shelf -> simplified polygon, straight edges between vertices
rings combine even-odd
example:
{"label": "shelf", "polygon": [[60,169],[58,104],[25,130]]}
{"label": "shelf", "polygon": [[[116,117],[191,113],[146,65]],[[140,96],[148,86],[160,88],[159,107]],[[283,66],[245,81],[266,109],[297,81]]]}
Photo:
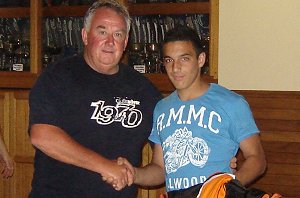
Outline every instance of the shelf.
{"label": "shelf", "polygon": [[25,17],[29,17],[30,15],[30,10],[31,9],[22,7],[19,7],[15,8],[0,8],[0,18],[14,18],[18,17],[22,18]]}
{"label": "shelf", "polygon": [[87,6],[54,6],[50,7],[43,7],[43,17],[60,17],[65,16],[76,17],[80,17],[84,16],[89,7]]}
{"label": "shelf", "polygon": [[[26,8],[22,7],[16,8],[0,8],[0,17],[4,18],[19,17],[31,17],[31,38],[34,38],[31,44],[31,54],[35,57],[31,63],[32,67],[30,72],[0,72],[0,88],[22,88],[26,89],[31,88],[36,80],[40,70],[39,66],[41,61],[41,57],[40,53],[41,49],[40,42],[41,44],[40,31],[41,21],[42,17],[61,17],[65,16],[76,17],[80,17],[84,16],[89,6],[85,5],[75,6],[62,6],[42,7],[40,1],[31,0],[31,8]],[[152,15],[171,15],[194,14],[209,14],[212,12],[210,7],[211,3],[209,2],[183,2],[181,3],[153,3],[133,4],[131,3],[127,4],[128,9],[131,16]],[[166,74],[144,74],[163,92],[172,92],[174,89]],[[210,82],[217,82],[217,80],[210,76],[203,76]],[[210,75],[214,75],[217,70],[212,67]],[[34,15],[30,13],[30,12],[36,13]],[[211,41],[215,42],[212,37]],[[212,28],[212,32],[216,28]],[[209,54],[215,54],[214,52]],[[211,65],[217,65],[216,63]],[[212,64],[213,58],[211,62]]]}
{"label": "shelf", "polygon": [[[142,15],[155,15],[159,14],[166,15],[171,15],[178,14],[176,15],[185,14],[208,14],[210,11],[210,6],[209,2],[186,2],[184,3],[158,3],[128,4],[129,12],[131,16]],[[63,6],[43,7],[43,16],[46,17],[52,16],[50,17],[68,16],[79,17],[84,16],[89,6]]]}
{"label": "shelf", "polygon": [[[30,89],[33,85],[35,82],[37,78],[37,74],[35,74],[28,72],[0,72],[0,88],[19,88]],[[168,74],[163,74],[159,73],[161,74],[144,74],[161,92],[166,93],[174,91],[174,88],[167,75]],[[203,78],[208,82],[212,82],[217,83],[217,80],[212,77],[213,76],[204,75]]]}
{"label": "shelf", "polygon": [[35,74],[28,72],[0,72],[0,88],[19,88],[30,89],[33,85],[37,78],[37,74]]}
{"label": "shelf", "polygon": [[[167,74],[163,74],[159,73],[161,74],[144,74],[158,89],[160,92],[165,93],[169,93],[175,90],[175,89],[168,77]],[[208,82],[211,83],[217,83],[217,79],[215,79],[211,76],[205,75],[203,75],[203,79]]]}
{"label": "shelf", "polygon": [[156,15],[160,14],[167,15],[194,14],[208,14],[210,11],[210,6],[209,2],[187,2],[183,3],[157,3],[133,4],[129,4],[128,7],[130,15],[134,16],[135,15]]}

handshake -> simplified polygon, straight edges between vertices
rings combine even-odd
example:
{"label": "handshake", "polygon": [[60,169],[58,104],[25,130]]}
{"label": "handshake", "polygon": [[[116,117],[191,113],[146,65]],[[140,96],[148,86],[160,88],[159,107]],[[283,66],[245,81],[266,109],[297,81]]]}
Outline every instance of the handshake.
{"label": "handshake", "polygon": [[[162,157],[154,157],[150,163],[144,167],[133,167],[131,163],[127,159],[122,157],[118,157],[117,160],[107,160],[102,166],[102,171],[100,172],[102,176],[102,180],[111,185],[114,189],[118,191],[122,190],[125,186],[131,186],[133,183],[144,186],[154,186],[162,184],[165,180],[165,173],[163,161]],[[236,173],[237,163],[237,158],[233,157],[230,161],[229,165],[231,169],[234,174]]]}
{"label": "handshake", "polygon": [[136,172],[137,172],[136,168],[131,165],[126,158],[120,157],[116,158],[118,160],[110,161],[111,163],[106,164],[107,166],[105,173],[102,173],[102,180],[111,185],[115,190],[119,191],[123,189],[123,188],[127,186],[131,186],[135,181],[136,177]]}

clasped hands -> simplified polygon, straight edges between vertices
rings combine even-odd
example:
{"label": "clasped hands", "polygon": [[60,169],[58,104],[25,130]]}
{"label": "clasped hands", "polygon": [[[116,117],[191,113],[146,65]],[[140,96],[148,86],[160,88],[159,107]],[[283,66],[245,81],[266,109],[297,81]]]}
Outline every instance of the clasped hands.
{"label": "clasped hands", "polygon": [[113,161],[113,166],[110,166],[110,170],[105,174],[102,174],[102,180],[111,185],[114,189],[118,191],[122,190],[125,186],[130,186],[134,183],[135,177],[136,172],[134,167],[130,164],[126,158],[118,157],[117,160]]}
{"label": "clasped hands", "polygon": [[[125,186],[130,186],[135,182],[137,170],[130,164],[126,158],[118,157],[117,160],[113,161],[112,164],[106,174],[102,174],[102,179],[109,184],[116,190],[118,191],[122,190]],[[235,174],[237,170],[237,159],[238,158],[234,157],[230,160],[230,169],[231,167],[233,173]]]}

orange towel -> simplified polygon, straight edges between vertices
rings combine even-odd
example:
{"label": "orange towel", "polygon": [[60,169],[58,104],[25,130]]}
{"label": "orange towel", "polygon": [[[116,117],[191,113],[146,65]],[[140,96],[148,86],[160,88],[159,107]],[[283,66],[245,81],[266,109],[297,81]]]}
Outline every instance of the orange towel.
{"label": "orange towel", "polygon": [[201,188],[197,197],[198,198],[211,198],[224,197],[226,196],[226,192],[225,183],[235,178],[235,176],[231,174],[223,173],[219,174],[217,174],[212,176],[206,181],[205,182]]}
{"label": "orange towel", "polygon": [[[252,188],[248,189],[239,184],[239,182],[235,180],[235,176],[231,174],[227,173],[217,173],[209,177],[203,184],[196,198],[225,198],[228,191],[226,190],[234,190],[235,188],[230,189],[226,189],[226,184],[228,185],[227,183],[232,181],[232,184],[236,186],[238,190],[234,193],[238,192],[242,194],[246,197],[253,197],[254,194],[256,196],[254,197],[265,198],[281,198],[283,197],[279,194],[275,193],[276,194],[268,194],[261,190]],[[168,198],[168,194],[160,194],[159,198]],[[234,194],[235,198],[236,194]],[[188,197],[191,198],[193,197]]]}

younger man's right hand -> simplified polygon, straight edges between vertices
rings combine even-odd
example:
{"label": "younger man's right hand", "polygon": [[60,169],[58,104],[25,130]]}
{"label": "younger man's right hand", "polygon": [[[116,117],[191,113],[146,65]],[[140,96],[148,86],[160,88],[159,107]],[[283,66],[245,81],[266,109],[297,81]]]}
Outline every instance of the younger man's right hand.
{"label": "younger man's right hand", "polygon": [[108,177],[102,176],[102,180],[111,185],[114,189],[119,191],[119,190],[123,189],[126,185],[129,186],[130,186],[133,184],[135,176],[135,170],[133,166],[129,163],[127,159],[122,157],[118,157],[117,161],[114,161],[121,167],[125,167],[126,171],[126,177],[125,179],[126,183],[124,184],[125,183],[120,184],[120,182],[112,177]]}

